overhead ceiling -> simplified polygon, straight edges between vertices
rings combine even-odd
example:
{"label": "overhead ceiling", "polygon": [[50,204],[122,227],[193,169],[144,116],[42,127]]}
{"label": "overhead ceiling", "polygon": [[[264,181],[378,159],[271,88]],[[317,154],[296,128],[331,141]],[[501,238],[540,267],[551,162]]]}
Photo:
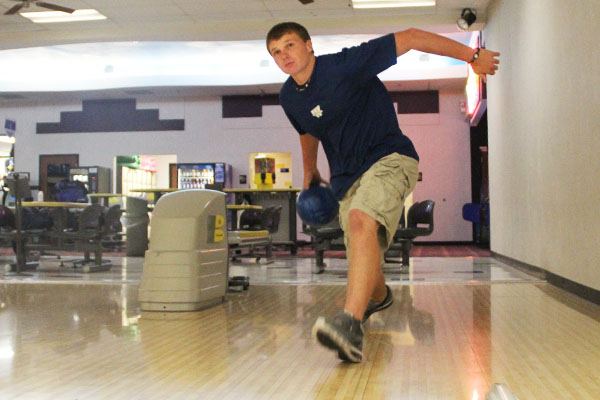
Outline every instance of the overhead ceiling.
{"label": "overhead ceiling", "polygon": [[[234,40],[263,39],[269,28],[277,22],[292,20],[302,23],[314,34],[385,33],[412,27],[419,27],[442,33],[456,31],[456,21],[464,6],[477,9],[477,20],[473,28],[481,28],[485,22],[489,0],[438,0],[435,7],[410,8],[354,9],[349,5],[349,0],[314,0],[312,4],[303,5],[297,0],[53,0],[48,2],[75,9],[95,8],[106,16],[107,20],[72,23],[35,24],[18,14],[7,16],[3,13],[16,4],[15,0],[0,0],[0,48],[16,48],[57,44],[108,41],[139,40],[167,41],[172,40]],[[23,11],[43,11],[47,9],[32,5]]]}
{"label": "overhead ceiling", "polygon": [[[471,30],[481,30],[485,23],[489,0],[438,0],[435,7],[414,8],[352,9],[349,0],[316,0],[312,3],[304,5],[298,0],[49,0],[48,2],[75,9],[93,8],[108,17],[106,20],[70,23],[35,24],[18,14],[8,16],[2,14],[16,4],[16,0],[0,0],[0,49],[8,49],[77,43],[136,41],[214,41],[263,40],[269,28],[277,22],[292,20],[304,24],[313,35],[350,34],[354,33],[381,34],[416,27],[439,33],[457,32],[456,21],[462,9],[468,7],[477,10],[477,20]],[[21,11],[42,11],[46,9],[33,5]],[[25,96],[14,93],[4,93],[0,100],[10,97]],[[213,90],[205,87],[205,92],[222,94],[223,90]],[[256,89],[244,88],[233,92],[251,92]],[[166,92],[174,89],[162,88]],[[180,93],[186,89],[178,89]]]}

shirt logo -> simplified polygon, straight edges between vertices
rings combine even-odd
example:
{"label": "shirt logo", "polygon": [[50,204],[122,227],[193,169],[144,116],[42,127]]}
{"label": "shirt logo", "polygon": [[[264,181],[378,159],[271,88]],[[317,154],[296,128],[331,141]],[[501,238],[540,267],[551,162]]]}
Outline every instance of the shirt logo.
{"label": "shirt logo", "polygon": [[318,118],[322,117],[323,113],[323,111],[320,107],[320,105],[317,105],[316,107],[311,110],[311,114],[315,117]]}

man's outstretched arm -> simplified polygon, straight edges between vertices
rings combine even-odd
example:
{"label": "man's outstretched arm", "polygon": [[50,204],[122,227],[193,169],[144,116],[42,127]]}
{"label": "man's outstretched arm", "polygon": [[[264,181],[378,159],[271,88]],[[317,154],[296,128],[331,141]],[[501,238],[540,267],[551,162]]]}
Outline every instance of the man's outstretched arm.
{"label": "man's outstretched arm", "polygon": [[[398,57],[412,49],[428,53],[451,57],[457,59],[462,60],[468,63],[472,61],[475,50],[451,39],[435,34],[417,29],[413,28],[395,33],[396,51]],[[475,73],[481,76],[484,81],[486,81],[486,75],[494,75],[498,67],[499,60],[496,58],[501,54],[481,48],[478,57],[471,65]]]}

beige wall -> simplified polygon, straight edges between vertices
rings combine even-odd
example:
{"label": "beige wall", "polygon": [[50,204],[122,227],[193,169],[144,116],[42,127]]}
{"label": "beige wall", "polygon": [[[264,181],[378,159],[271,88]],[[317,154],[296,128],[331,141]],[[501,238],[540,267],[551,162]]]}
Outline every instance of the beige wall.
{"label": "beige wall", "polygon": [[[150,154],[175,154],[178,162],[221,161],[232,164],[234,187],[249,187],[239,184],[239,175],[246,175],[250,179],[248,153],[265,151],[283,153],[290,153],[293,170],[292,183],[294,187],[302,187],[302,158],[298,135],[289,122],[280,106],[264,106],[261,118],[221,118],[222,105],[220,97],[170,100],[137,101],[137,109],[160,109],[160,119],[185,119],[185,131],[149,132],[125,132],[35,135],[37,122],[58,122],[61,111],[81,111],[82,103],[33,104],[26,106],[0,108],[0,120],[9,116],[17,120],[16,162],[19,170],[31,172],[32,182],[37,184],[39,154],[80,154],[79,164],[113,167],[115,155]],[[413,140],[421,158],[420,168],[424,180],[418,184],[414,194],[415,201],[430,199],[436,200],[434,233],[422,241],[472,241],[472,228],[470,223],[462,219],[461,211],[463,203],[471,201],[469,135],[469,126],[460,110],[460,103],[466,99],[462,91],[442,90],[440,94],[440,114],[399,115],[399,122],[404,132]],[[318,167],[324,177],[330,177],[324,151],[319,148]]]}
{"label": "beige wall", "polygon": [[491,248],[495,252],[541,268],[563,277],[596,289],[600,289],[600,51],[600,3],[596,0],[497,0],[490,6],[488,23],[484,35],[487,47],[501,52],[501,71],[489,80],[488,101],[491,219]]}
{"label": "beige wall", "polygon": [[472,241],[472,224],[462,219],[462,208],[464,204],[472,202],[471,187],[470,135],[470,128],[461,110],[461,102],[465,101],[464,91],[442,91],[440,95],[440,114],[417,114],[399,115],[400,126],[404,133],[411,138],[420,156],[419,169],[422,173],[423,180],[418,183],[413,193],[413,201],[420,201],[431,199],[435,201],[434,215],[435,225],[434,232],[429,236],[417,239],[420,241]]}

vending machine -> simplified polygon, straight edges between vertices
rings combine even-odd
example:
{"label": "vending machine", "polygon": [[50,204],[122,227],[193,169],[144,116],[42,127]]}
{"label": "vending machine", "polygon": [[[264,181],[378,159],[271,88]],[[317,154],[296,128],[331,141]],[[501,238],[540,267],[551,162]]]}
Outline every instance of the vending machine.
{"label": "vending machine", "polygon": [[69,170],[69,181],[79,181],[85,184],[88,193],[111,193],[111,179],[110,168],[95,166],[90,166],[88,167],[71,167]]}
{"label": "vending machine", "polygon": [[214,163],[187,163],[169,164],[170,174],[170,188],[189,189],[202,189],[208,186],[212,188],[232,188],[232,172],[231,165],[219,162]]}

